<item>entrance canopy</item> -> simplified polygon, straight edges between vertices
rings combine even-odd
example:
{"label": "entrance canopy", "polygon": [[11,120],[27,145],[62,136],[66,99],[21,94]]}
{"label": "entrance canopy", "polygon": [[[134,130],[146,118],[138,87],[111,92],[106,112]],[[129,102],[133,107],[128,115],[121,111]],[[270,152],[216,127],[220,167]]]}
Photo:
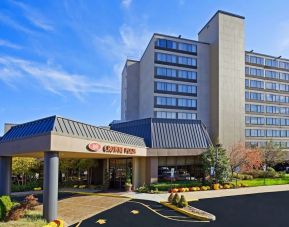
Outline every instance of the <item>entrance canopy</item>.
{"label": "entrance canopy", "polygon": [[60,157],[67,158],[87,158],[91,157],[98,158],[106,158],[109,156],[121,157],[132,156],[146,156],[147,149],[143,138],[107,129],[56,116],[53,116],[14,126],[0,139],[0,156],[20,156],[43,157],[43,152],[54,151],[59,151]]}

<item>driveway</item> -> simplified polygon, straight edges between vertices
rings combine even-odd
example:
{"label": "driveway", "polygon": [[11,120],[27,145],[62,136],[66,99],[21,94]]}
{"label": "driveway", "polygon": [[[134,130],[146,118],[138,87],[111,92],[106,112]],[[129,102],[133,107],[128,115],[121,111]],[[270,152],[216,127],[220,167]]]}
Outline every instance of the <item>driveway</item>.
{"label": "driveway", "polygon": [[108,227],[120,226],[133,227],[160,227],[158,226],[175,227],[179,226],[186,227],[239,227],[250,226],[275,227],[283,227],[288,226],[289,208],[288,210],[289,198],[289,191],[284,192],[276,192],[234,196],[222,197],[210,199],[202,199],[197,202],[192,202],[191,205],[216,215],[216,222],[202,222],[186,219],[174,213],[163,212],[163,208],[157,205],[159,203],[149,201],[147,205],[154,209],[149,209],[135,200],[127,202],[82,221],[78,226],[81,227],[87,227],[101,225]]}

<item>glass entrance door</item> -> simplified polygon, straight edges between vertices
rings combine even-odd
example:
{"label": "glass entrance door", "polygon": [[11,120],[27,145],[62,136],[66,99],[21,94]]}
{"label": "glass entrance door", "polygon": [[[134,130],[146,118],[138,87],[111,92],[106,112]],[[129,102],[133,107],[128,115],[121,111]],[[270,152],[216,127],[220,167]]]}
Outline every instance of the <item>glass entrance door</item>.
{"label": "glass entrance door", "polygon": [[132,159],[130,158],[121,158],[117,159],[110,159],[109,161],[110,181],[110,187],[116,189],[120,189],[120,190],[124,188],[124,186],[128,172],[132,173]]}

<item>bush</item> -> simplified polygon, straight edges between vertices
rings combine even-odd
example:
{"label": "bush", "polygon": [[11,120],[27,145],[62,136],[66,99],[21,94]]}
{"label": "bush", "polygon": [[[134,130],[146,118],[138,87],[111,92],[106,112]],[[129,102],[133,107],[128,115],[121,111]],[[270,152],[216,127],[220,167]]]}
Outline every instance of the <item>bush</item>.
{"label": "bush", "polygon": [[12,185],[11,190],[12,188],[12,192],[16,192],[31,191],[35,189],[33,188],[38,188],[43,186],[43,182],[41,181],[33,181],[23,185],[13,184]]}
{"label": "bush", "polygon": [[135,189],[136,192],[143,193],[148,193],[149,192],[149,188],[145,185],[141,186],[139,188]]}
{"label": "bush", "polygon": [[168,198],[168,202],[171,203],[172,203],[174,196],[174,194],[172,192]]}
{"label": "bush", "polygon": [[13,202],[12,204],[10,196],[1,196],[0,199],[0,221],[3,221],[8,213],[11,209],[13,205]]}
{"label": "bush", "polygon": [[22,206],[26,209],[30,210],[34,210],[36,206],[38,206],[39,205],[38,200],[39,199],[33,196],[35,195],[28,195],[30,196],[26,196],[22,204]]}
{"label": "bush", "polygon": [[177,206],[180,200],[180,198],[178,194],[179,193],[176,193],[173,198],[172,203],[172,204]]}
{"label": "bush", "polygon": [[181,198],[179,202],[178,203],[178,207],[183,208],[183,207],[187,207],[188,205],[188,203],[185,198],[184,195],[181,195]]}
{"label": "bush", "polygon": [[16,205],[18,206],[14,206],[8,213],[5,219],[5,221],[14,221],[19,220],[19,219],[24,217],[25,213],[25,208],[21,205]]}

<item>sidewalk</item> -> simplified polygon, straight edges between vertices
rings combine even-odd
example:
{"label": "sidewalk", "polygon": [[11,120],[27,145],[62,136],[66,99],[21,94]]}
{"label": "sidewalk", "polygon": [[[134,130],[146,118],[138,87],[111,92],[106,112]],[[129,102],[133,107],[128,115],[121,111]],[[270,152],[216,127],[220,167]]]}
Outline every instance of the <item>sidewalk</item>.
{"label": "sidewalk", "polygon": [[[182,193],[178,193],[181,195],[185,195],[185,196],[188,201],[196,199],[201,199],[212,198],[229,196],[233,196],[250,194],[263,193],[272,192],[285,191],[289,191],[289,185],[276,185],[272,186],[266,186],[252,187],[233,189],[212,190],[206,191],[188,192]],[[121,195],[134,199],[149,200],[158,202],[162,201],[166,201],[169,195],[169,193],[156,194],[140,193],[131,192],[129,193],[124,193]]]}

